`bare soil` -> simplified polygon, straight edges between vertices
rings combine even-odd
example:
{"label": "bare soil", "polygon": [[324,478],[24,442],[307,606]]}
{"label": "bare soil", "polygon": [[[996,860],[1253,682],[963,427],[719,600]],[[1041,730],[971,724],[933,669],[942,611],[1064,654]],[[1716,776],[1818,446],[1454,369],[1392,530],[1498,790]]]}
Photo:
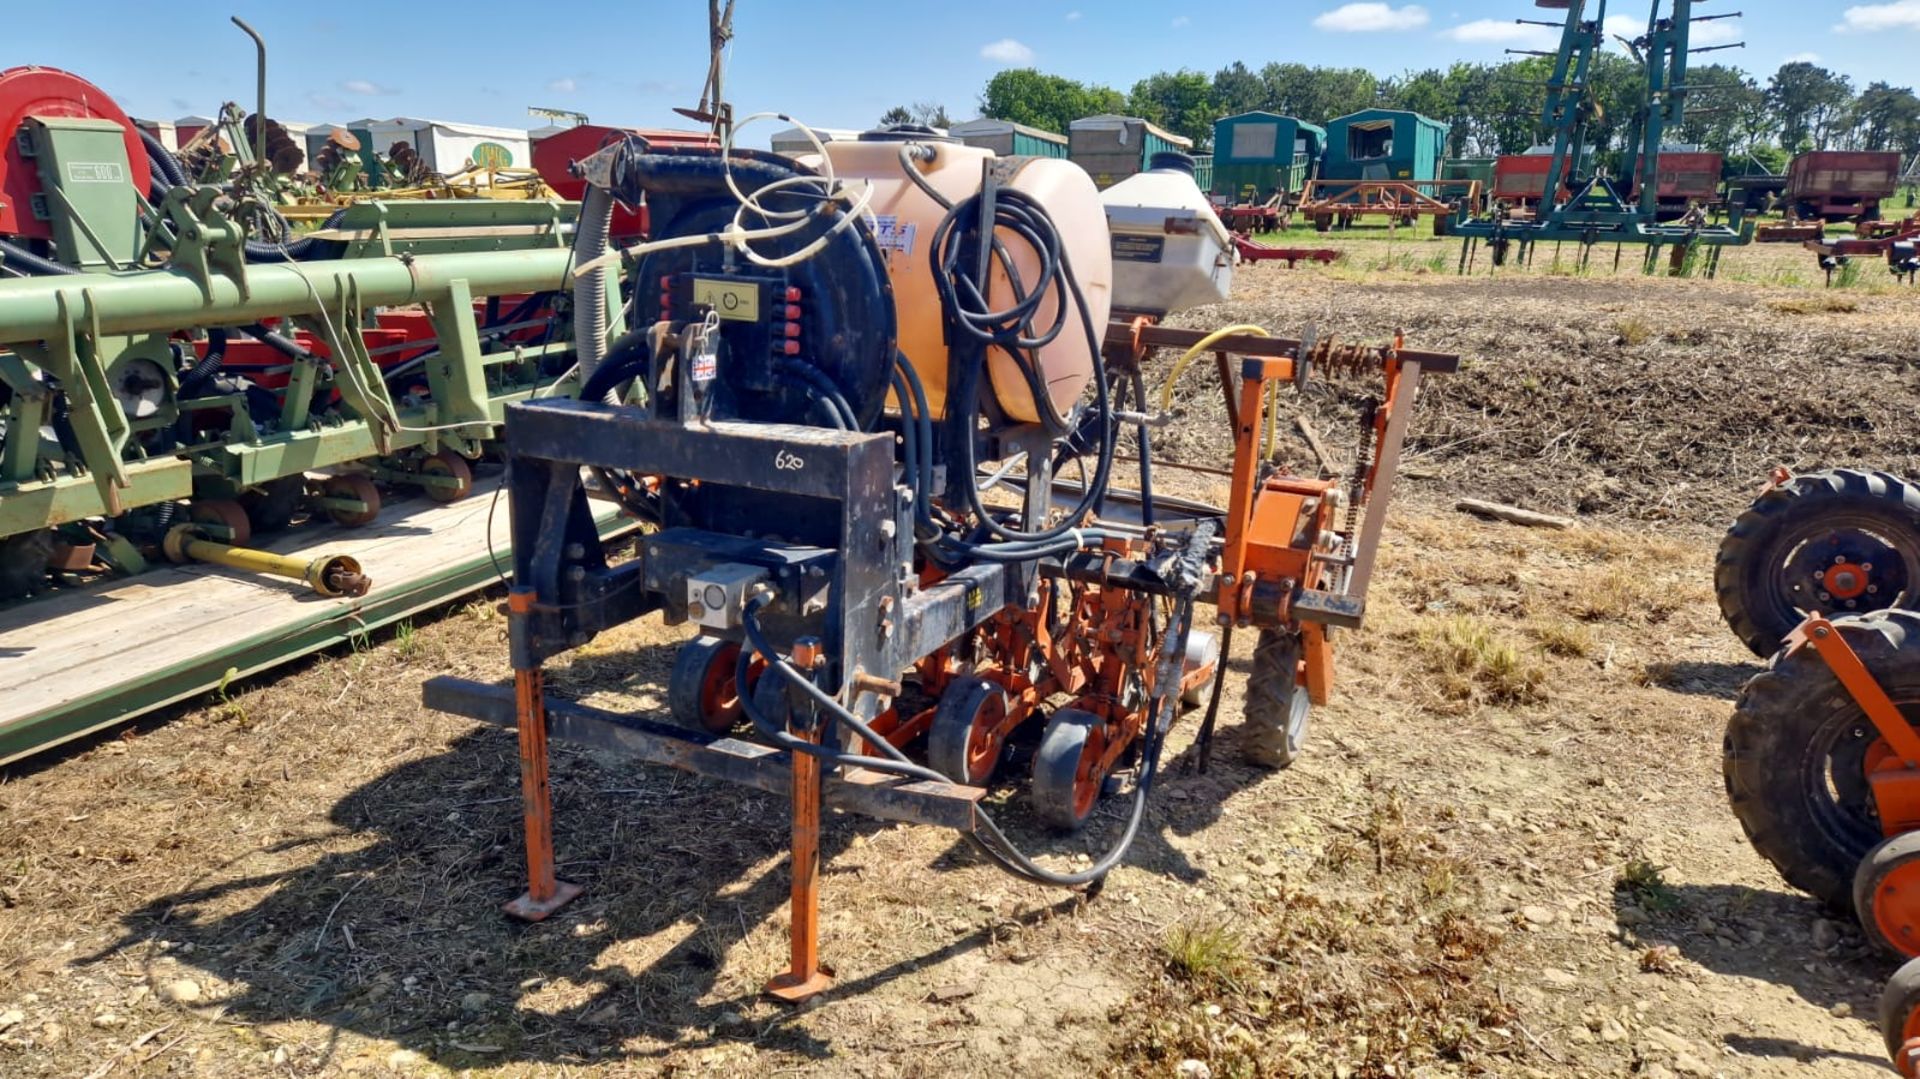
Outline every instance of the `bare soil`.
{"label": "bare soil", "polygon": [[[437,673],[498,680],[505,672],[504,624],[490,598],[22,768],[0,778],[0,1068],[4,1076],[631,1075],[1175,1075],[1190,1059],[1217,1076],[1852,1076],[1884,1068],[1873,1002],[1894,965],[1781,881],[1744,843],[1719,786],[1719,739],[1733,694],[1759,666],[1720,624],[1708,583],[1716,534],[1774,463],[1915,469],[1916,311],[1911,293],[1858,287],[1839,297],[1788,282],[1796,252],[1735,252],[1718,282],[1548,272],[1451,277],[1455,247],[1345,239],[1349,262],[1330,269],[1247,268],[1233,303],[1192,316],[1379,341],[1403,326],[1411,346],[1467,355],[1464,372],[1431,384],[1364,631],[1342,637],[1336,700],[1315,714],[1308,756],[1282,774],[1240,765],[1235,729],[1250,638],[1236,641],[1222,744],[1208,774],[1192,768],[1189,715],[1135,851],[1093,901],[1006,879],[949,833],[838,816],[827,824],[824,946],[840,986],[809,1009],[790,1012],[758,995],[786,957],[785,807],[779,800],[562,746],[553,754],[560,859],[587,894],[546,924],[521,926],[496,911],[522,887],[513,736],[421,709],[419,684]],[[605,635],[554,674],[560,692],[659,710],[677,631],[644,624]],[[1216,395],[1196,369],[1158,452],[1217,465],[1226,454]],[[1461,495],[1583,516],[1561,534],[1483,523],[1451,512]],[[1110,807],[1081,838],[1059,839],[1031,826],[1014,795],[1006,808],[1018,839],[1064,865],[1101,847],[1117,823]],[[1338,454],[1353,442],[1339,411],[1363,389],[1342,383],[1308,390],[1305,409]]]}

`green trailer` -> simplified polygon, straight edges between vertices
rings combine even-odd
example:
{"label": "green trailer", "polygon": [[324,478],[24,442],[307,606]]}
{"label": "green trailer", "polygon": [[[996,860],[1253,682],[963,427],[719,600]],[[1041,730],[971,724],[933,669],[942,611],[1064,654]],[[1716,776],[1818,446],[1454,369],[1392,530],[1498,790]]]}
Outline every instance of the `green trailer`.
{"label": "green trailer", "polygon": [[1194,153],[1192,140],[1169,132],[1141,118],[1112,115],[1101,115],[1076,120],[1069,127],[1069,158],[1088,172],[1101,190],[1148,169],[1154,155],[1163,152]]}
{"label": "green trailer", "polygon": [[1316,125],[1270,112],[1255,111],[1222,118],[1215,123],[1213,180],[1204,189],[1231,202],[1263,203],[1278,194],[1289,197],[1299,194],[1312,178],[1326,147],[1326,130]]}
{"label": "green trailer", "polygon": [[1069,141],[1067,137],[1045,130],[1004,120],[982,118],[949,127],[948,134],[966,145],[988,149],[1000,156],[1042,157],[1063,158],[1068,156]]}
{"label": "green trailer", "polygon": [[1327,149],[1321,172],[1322,179],[1342,181],[1396,181],[1420,183],[1439,179],[1450,130],[1450,125],[1407,110],[1367,109],[1330,121],[1327,127]]}

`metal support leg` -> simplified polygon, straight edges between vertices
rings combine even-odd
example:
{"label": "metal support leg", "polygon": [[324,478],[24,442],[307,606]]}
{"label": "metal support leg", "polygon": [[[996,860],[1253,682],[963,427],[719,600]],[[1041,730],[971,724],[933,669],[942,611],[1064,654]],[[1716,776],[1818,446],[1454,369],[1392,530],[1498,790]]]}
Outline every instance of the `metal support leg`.
{"label": "metal support leg", "polygon": [[[544,694],[544,670],[537,667],[515,670],[515,687],[529,888],[524,895],[503,905],[505,913],[529,922],[542,921],[582,892],[581,886],[557,879],[554,857],[548,759],[548,736]],[[517,590],[509,596],[510,611],[516,603],[530,607],[533,593]]]}
{"label": "metal support leg", "polygon": [[[820,760],[808,753],[794,752],[792,756],[792,797],[790,970],[770,980],[765,990],[772,996],[787,1003],[800,1004],[832,986],[832,970],[819,963],[818,937],[821,789]],[[794,732],[812,742],[820,740],[817,724],[812,730]]]}

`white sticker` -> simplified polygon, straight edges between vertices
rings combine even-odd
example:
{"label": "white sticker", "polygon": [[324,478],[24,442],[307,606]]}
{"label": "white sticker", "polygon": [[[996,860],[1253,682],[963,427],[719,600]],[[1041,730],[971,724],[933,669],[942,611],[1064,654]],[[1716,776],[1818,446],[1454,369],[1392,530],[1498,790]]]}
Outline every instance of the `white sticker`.
{"label": "white sticker", "polygon": [[876,215],[874,229],[877,244],[885,251],[895,251],[910,256],[914,248],[917,229],[917,224],[913,222],[901,222],[896,215]]}
{"label": "white sticker", "polygon": [[125,167],[116,162],[70,162],[67,167],[69,181],[76,183],[124,183],[126,179]]}
{"label": "white sticker", "polygon": [[692,357],[691,376],[693,381],[702,383],[711,381],[717,377],[717,353],[702,350]]}

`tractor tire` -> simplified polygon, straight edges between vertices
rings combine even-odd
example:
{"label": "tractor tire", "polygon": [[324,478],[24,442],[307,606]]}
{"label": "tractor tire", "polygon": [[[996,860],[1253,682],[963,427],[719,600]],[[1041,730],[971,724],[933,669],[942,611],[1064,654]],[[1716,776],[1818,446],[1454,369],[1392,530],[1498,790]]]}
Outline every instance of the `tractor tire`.
{"label": "tractor tire", "polygon": [[1916,1061],[1903,1059],[1902,1047],[1909,1039],[1920,1037],[1920,958],[1903,964],[1885,987],[1880,1000],[1879,1020],[1888,1054],[1899,1073],[1912,1079],[1916,1076]]}
{"label": "tractor tire", "polygon": [[[1723,777],[1731,808],[1755,850],[1775,866],[1786,882],[1842,912],[1853,907],[1853,884],[1860,863],[1883,837],[1866,771],[1871,748],[1879,739],[1873,725],[1813,648],[1777,655],[1768,670],[1750,680],[1740,694],[1723,739]],[[1908,718],[1920,720],[1920,613],[1893,610],[1837,620],[1833,625]]]}
{"label": "tractor tire", "polygon": [[[1729,628],[1758,656],[1772,656],[1785,636],[1811,611],[1831,616],[1863,614],[1882,609],[1920,606],[1920,488],[1887,473],[1843,469],[1797,476],[1764,494],[1735,522],[1720,545],[1714,574],[1716,597]],[[1871,567],[1852,596],[1839,596],[1813,575],[1839,560]]]}
{"label": "tractor tire", "polygon": [[1252,764],[1276,770],[1289,767],[1302,752],[1309,725],[1311,705],[1306,688],[1297,681],[1301,647],[1299,635],[1265,628],[1258,639],[1246,688],[1244,755]]}

